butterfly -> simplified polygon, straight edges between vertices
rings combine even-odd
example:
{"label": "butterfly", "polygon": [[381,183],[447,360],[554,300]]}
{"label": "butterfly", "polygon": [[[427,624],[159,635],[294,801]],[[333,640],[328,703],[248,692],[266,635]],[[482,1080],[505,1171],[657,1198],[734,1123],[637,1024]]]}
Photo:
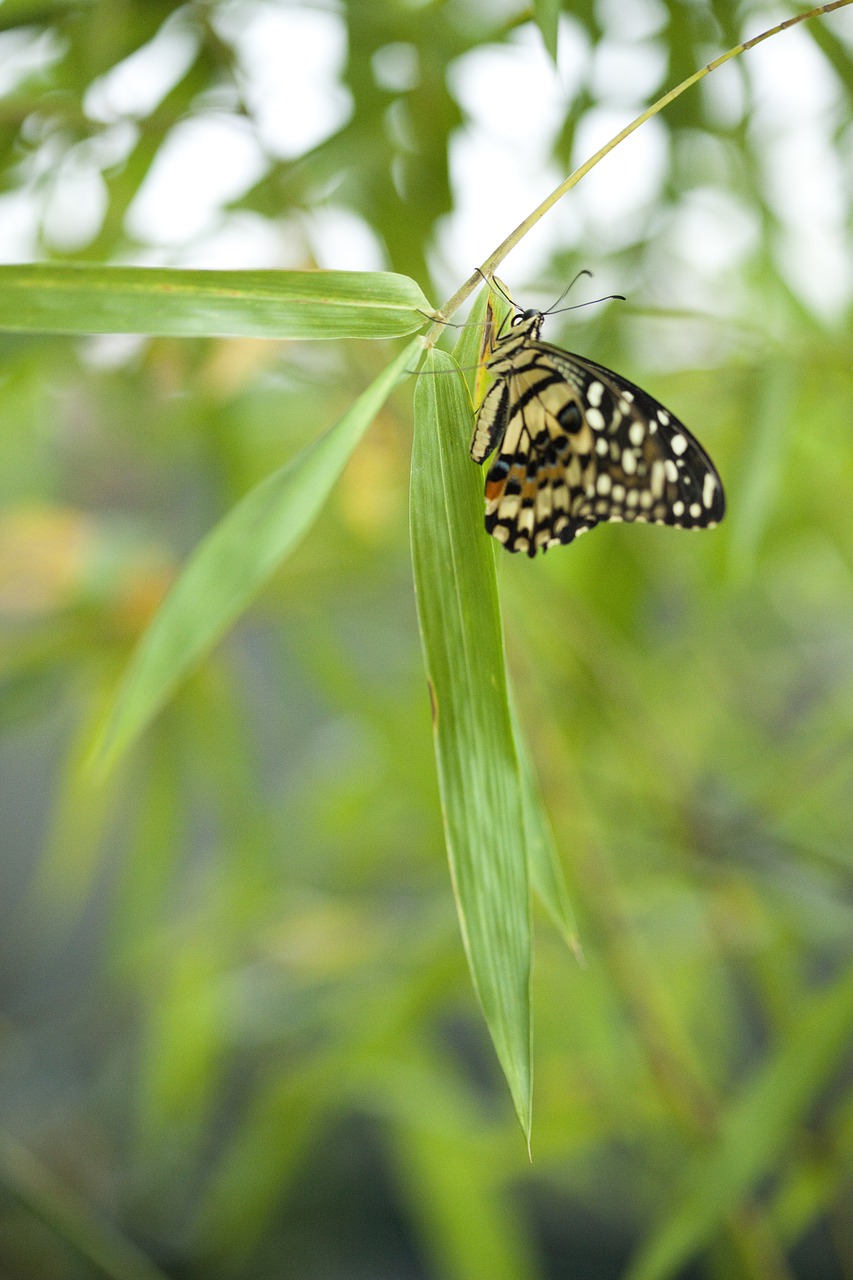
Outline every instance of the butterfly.
{"label": "butterfly", "polygon": [[713,528],[726,513],[723,485],[713,463],[700,444],[670,411],[629,380],[595,362],[539,340],[546,313],[531,309],[517,310],[506,333],[498,333],[485,367],[495,379],[478,409],[470,454],[480,466],[497,449],[485,481],[485,529],[511,552],[525,552],[531,557],[556,545],[567,544],[603,521],[648,522],[692,529]]}

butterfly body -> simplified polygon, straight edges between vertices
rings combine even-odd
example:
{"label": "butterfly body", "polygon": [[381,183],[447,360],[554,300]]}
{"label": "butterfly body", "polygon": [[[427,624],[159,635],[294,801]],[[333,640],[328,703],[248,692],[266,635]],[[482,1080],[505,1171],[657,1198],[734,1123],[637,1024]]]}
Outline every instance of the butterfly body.
{"label": "butterfly body", "polygon": [[569,541],[605,521],[648,522],[696,529],[714,527],[724,517],[725,501],[721,480],[703,447],[667,409],[626,379],[597,363],[539,340],[544,314],[531,310],[516,314],[509,330],[496,340],[486,367],[495,379],[478,410],[471,450],[472,459],[479,464],[498,450],[485,481],[486,529],[510,551],[532,555]]}

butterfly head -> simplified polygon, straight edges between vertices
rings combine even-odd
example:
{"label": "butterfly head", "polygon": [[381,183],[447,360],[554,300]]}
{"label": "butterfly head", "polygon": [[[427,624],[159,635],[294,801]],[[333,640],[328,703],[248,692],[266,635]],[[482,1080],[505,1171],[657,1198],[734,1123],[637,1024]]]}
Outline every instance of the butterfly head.
{"label": "butterfly head", "polygon": [[544,313],[536,309],[525,309],[514,314],[511,323],[514,330],[521,333],[525,337],[535,340],[539,338],[540,333],[544,320]]}

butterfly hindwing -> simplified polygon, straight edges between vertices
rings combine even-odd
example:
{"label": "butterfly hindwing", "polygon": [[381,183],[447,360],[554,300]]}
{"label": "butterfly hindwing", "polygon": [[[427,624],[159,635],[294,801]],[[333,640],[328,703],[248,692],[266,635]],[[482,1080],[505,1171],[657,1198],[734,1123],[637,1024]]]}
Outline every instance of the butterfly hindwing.
{"label": "butterfly hindwing", "polygon": [[504,379],[507,390],[507,426],[486,480],[486,529],[510,550],[525,551],[532,556],[540,548],[575,537],[583,522],[577,519],[579,507],[591,481],[595,468],[593,435],[584,419],[582,404],[575,388],[563,376],[561,368],[549,359],[542,360],[533,348],[523,353],[523,364]]}
{"label": "butterfly hindwing", "polygon": [[506,379],[499,379],[490,387],[481,404],[477,415],[475,434],[470,450],[473,460],[480,464],[492,453],[505,434],[507,425],[510,388]]}
{"label": "butterfly hindwing", "polygon": [[708,454],[679,421],[647,393],[607,368],[538,340],[543,317],[540,312],[526,312],[517,316],[510,331],[496,342],[487,366],[496,379],[479,409],[471,453],[481,463],[495,447],[498,451],[486,477],[486,529],[511,551],[535,552],[564,544],[603,521],[652,522],[688,528],[710,528],[721,520],[725,509],[722,485]]}

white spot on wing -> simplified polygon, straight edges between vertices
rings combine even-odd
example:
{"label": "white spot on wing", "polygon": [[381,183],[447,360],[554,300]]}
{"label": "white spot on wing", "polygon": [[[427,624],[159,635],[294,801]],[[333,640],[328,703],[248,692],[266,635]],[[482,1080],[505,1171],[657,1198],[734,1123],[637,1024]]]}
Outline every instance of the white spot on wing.
{"label": "white spot on wing", "polygon": [[661,460],[656,460],[651,466],[650,484],[651,492],[655,498],[660,498],[664,490],[666,479],[665,463]]}

